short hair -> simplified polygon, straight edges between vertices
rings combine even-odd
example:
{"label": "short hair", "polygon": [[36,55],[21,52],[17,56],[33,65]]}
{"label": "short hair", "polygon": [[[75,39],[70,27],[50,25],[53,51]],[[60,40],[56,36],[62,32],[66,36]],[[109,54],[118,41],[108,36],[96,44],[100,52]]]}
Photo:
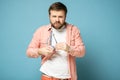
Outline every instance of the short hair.
{"label": "short hair", "polygon": [[67,13],[67,8],[63,3],[59,2],[56,2],[52,4],[49,8],[49,14],[50,16],[50,11],[53,10],[60,11],[61,10],[65,11],[65,16]]}

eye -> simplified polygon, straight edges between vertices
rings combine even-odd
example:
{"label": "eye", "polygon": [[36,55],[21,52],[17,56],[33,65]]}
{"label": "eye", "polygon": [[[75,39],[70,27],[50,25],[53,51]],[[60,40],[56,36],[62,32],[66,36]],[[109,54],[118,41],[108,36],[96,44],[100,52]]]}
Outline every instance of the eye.
{"label": "eye", "polygon": [[51,16],[55,18],[56,16],[55,15]]}
{"label": "eye", "polygon": [[59,16],[59,18],[63,18],[63,16]]}

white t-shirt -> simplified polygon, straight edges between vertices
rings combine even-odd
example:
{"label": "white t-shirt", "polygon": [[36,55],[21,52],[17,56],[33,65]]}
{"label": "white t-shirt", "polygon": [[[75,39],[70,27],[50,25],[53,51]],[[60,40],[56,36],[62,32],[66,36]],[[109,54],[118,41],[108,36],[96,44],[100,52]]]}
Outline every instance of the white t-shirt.
{"label": "white t-shirt", "polygon": [[[70,74],[68,64],[67,52],[63,51],[64,50],[60,50],[55,52],[57,53],[55,54],[41,66],[40,71],[45,74],[53,77],[65,79],[63,78],[70,78]],[[51,42],[52,46],[55,46],[56,44],[56,40],[59,44],[59,42],[66,42],[66,27],[65,29],[64,26],[62,31],[55,30],[57,29],[52,28],[52,38]]]}

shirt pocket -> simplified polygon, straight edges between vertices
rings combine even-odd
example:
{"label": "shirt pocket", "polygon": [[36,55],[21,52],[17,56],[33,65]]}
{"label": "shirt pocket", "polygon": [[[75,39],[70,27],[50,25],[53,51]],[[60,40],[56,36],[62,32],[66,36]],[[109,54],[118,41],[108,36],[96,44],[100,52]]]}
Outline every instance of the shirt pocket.
{"label": "shirt pocket", "polygon": [[40,41],[40,48],[44,47],[48,45],[48,40],[50,39],[46,38],[43,37]]}

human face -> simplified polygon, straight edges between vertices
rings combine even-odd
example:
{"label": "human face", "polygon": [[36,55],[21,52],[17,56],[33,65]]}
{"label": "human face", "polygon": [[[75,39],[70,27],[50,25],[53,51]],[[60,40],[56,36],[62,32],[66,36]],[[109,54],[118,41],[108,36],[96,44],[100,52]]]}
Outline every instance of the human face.
{"label": "human face", "polygon": [[53,27],[57,29],[60,29],[65,23],[66,14],[65,13],[63,10],[58,11],[54,10],[51,10],[49,16],[50,22]]}

